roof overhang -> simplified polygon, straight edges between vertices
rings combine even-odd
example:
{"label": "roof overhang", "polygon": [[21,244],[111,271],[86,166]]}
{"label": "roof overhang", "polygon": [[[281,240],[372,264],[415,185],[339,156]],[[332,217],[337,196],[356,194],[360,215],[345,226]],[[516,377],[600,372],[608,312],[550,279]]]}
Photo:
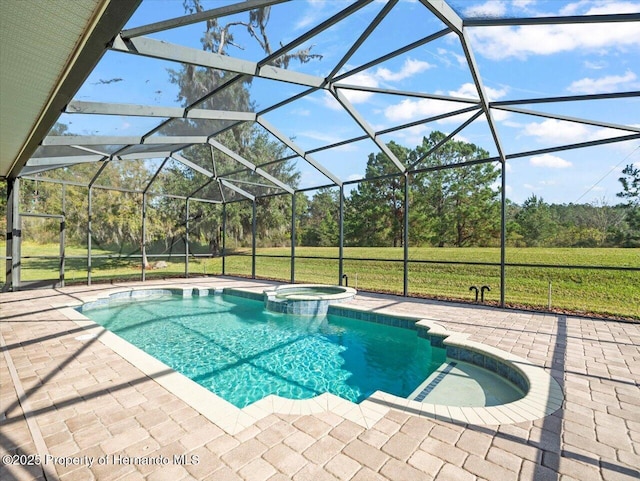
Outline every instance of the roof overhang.
{"label": "roof overhang", "polygon": [[0,90],[1,94],[0,123],[0,178],[17,177],[28,160],[54,124],[66,104],[70,101],[106,50],[106,46],[122,29],[139,4],[140,0],[84,0],[73,2],[18,2],[12,1],[0,2]]}

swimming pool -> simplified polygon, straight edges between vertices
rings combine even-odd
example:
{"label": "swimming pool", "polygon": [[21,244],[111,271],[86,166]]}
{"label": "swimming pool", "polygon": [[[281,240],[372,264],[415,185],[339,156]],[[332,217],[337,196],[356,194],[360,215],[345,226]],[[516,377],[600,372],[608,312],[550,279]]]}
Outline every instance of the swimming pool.
{"label": "swimming pool", "polygon": [[332,315],[322,318],[278,314],[266,311],[263,302],[229,295],[184,296],[160,294],[156,298],[145,297],[135,302],[111,300],[100,307],[82,310],[86,316],[240,408],[273,394],[292,399],[306,399],[328,392],[354,402],[360,402],[378,390],[406,398],[444,363],[446,356],[445,348],[432,346],[429,340],[419,336],[412,330]]}

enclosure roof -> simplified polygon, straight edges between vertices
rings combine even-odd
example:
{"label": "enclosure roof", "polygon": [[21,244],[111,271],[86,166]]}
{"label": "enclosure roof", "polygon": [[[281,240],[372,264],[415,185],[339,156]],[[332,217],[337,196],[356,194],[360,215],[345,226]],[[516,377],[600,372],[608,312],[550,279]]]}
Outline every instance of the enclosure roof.
{"label": "enclosure roof", "polygon": [[[526,55],[551,56],[547,45],[526,45],[529,29],[547,28],[550,43],[570,38],[576,28],[591,28],[595,39],[603,29],[618,29],[625,37],[640,38],[638,3],[592,9],[586,14],[573,14],[570,5],[560,14],[527,15],[527,10],[470,8],[468,2],[436,0],[374,2],[370,0],[331,2],[332,10],[322,15],[315,11],[292,25],[293,11],[309,7],[305,3],[282,0],[249,0],[241,3],[201,1],[209,9],[185,15],[180,1],[158,4],[127,2],[94,1],[54,3],[0,2],[2,59],[1,176],[42,176],[80,164],[136,161],[147,162],[154,179],[170,162],[192,172],[202,185],[217,181],[223,202],[225,189],[243,198],[294,191],[302,186],[289,184],[274,174],[271,167],[288,160],[316,175],[302,188],[344,184],[354,179],[339,172],[342,152],[358,148],[386,154],[400,175],[421,168],[421,163],[398,159],[388,146],[389,140],[407,139],[412,131],[446,125],[447,141],[472,128],[483,128],[485,141],[490,143],[488,163],[640,139],[637,117],[595,116],[564,107],[579,102],[638,102],[638,82],[600,82],[594,91],[580,86],[550,93],[553,71],[526,72]],[[216,19],[222,24],[247,26],[255,9],[269,7],[273,26],[270,52],[258,48],[256,29],[228,38],[231,54],[208,51],[200,44],[206,23]],[[283,156],[263,162],[241,155],[221,141],[221,134],[247,123],[282,147]],[[585,133],[566,141],[525,148],[514,142],[512,130],[521,117],[541,119]],[[201,91],[199,99],[185,99],[169,77],[185,65],[196,66],[207,76],[216,72],[226,81],[213,91]],[[593,40],[589,46],[627,66],[627,78],[636,79],[632,64],[639,44],[629,39],[615,47]],[[491,75],[490,67],[502,59],[522,57],[522,86],[508,89]],[[246,84],[252,99],[250,111],[224,106],[213,109],[208,102],[240,82]],[[322,59],[281,64],[282,56],[302,50],[322,55]],[[188,148],[205,144],[211,151],[211,164],[196,163]],[[234,161],[237,169],[224,172],[215,171],[215,155]],[[486,46],[500,35],[514,39],[499,52]],[[433,58],[454,65],[447,73],[438,73]],[[56,120],[68,127],[64,135],[48,133]],[[524,79],[538,75],[535,91]],[[182,195],[197,195],[198,188]],[[80,183],[96,183],[97,177]]]}

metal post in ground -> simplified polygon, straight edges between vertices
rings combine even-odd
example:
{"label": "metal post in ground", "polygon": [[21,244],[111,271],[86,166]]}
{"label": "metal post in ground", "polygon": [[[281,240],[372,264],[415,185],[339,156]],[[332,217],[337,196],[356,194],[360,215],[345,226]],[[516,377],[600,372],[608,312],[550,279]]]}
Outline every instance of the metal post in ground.
{"label": "metal post in ground", "polygon": [[338,284],[343,286],[344,264],[343,254],[344,242],[344,188],[341,184],[339,195],[339,265]]}
{"label": "metal post in ground", "polygon": [[290,276],[290,280],[291,284],[295,283],[295,258],[296,236],[296,196],[295,191],[292,195],[291,218],[291,254],[290,265],[291,269]]}
{"label": "metal post in ground", "polygon": [[252,280],[256,278],[256,225],[257,227],[256,218],[256,202],[255,198],[252,202],[252,259],[251,276]]}
{"label": "metal post in ground", "polygon": [[404,202],[403,225],[403,244],[404,248],[403,257],[403,296],[408,296],[408,278],[409,274],[408,267],[409,252],[408,248],[409,238],[408,234],[409,224],[409,174],[405,172],[404,177]]}
{"label": "metal post in ground", "polygon": [[88,194],[88,206],[87,239],[87,285],[91,286],[91,278],[92,262],[91,253],[92,231],[92,189],[89,185]]}
{"label": "metal post in ground", "polygon": [[226,274],[225,264],[226,250],[226,203],[223,204],[222,221],[222,275]]}
{"label": "metal post in ground", "polygon": [[506,288],[505,290],[506,271],[505,267],[506,261],[506,161],[503,157],[501,161],[501,222],[500,269],[500,307],[505,307],[505,296]]}
{"label": "metal post in ground", "polygon": [[147,194],[143,192],[142,197],[142,233],[141,252],[142,256],[141,269],[141,275],[143,283],[146,279],[146,240],[146,216],[147,218],[146,202]]}
{"label": "metal post in ground", "polygon": [[188,197],[186,200],[185,213],[185,278],[189,278],[189,209],[190,205]]}
{"label": "metal post in ground", "polygon": [[5,290],[15,291],[19,289],[21,274],[20,270],[21,262],[21,236],[19,206],[20,179],[16,178],[7,180],[7,194],[6,245],[6,281]]}

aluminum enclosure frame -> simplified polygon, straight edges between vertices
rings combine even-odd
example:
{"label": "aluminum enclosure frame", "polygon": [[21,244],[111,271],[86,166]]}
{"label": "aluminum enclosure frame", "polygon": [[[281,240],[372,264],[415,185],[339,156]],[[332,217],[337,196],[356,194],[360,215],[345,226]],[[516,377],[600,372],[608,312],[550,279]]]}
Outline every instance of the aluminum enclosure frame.
{"label": "aluminum enclosure frame", "polygon": [[[66,146],[81,151],[83,155],[19,158],[9,176],[10,211],[7,220],[7,289],[20,288],[20,272],[19,268],[20,236],[16,227],[18,179],[46,181],[88,188],[88,230],[87,275],[91,284],[92,255],[91,239],[92,189],[111,189],[143,195],[142,220],[144,240],[146,225],[146,204],[151,186],[170,158],[206,177],[207,181],[196,190],[179,195],[159,194],[185,201],[187,234],[190,202],[223,203],[223,274],[225,270],[226,208],[222,186],[242,197],[236,201],[252,202],[252,277],[256,277],[256,201],[262,196],[250,192],[231,177],[237,173],[251,171],[277,192],[264,195],[292,195],[291,230],[291,282],[295,282],[296,236],[295,194],[330,185],[339,189],[339,269],[337,282],[342,285],[344,272],[344,187],[361,181],[344,181],[314,157],[316,153],[368,139],[386,155],[398,170],[389,176],[404,177],[403,223],[404,227],[403,295],[409,295],[408,277],[409,175],[482,163],[499,162],[501,171],[500,305],[505,306],[506,249],[506,161],[510,159],[640,139],[640,127],[539,111],[522,105],[605,99],[640,98],[640,91],[522,99],[505,101],[489,101],[468,33],[469,28],[520,25],[596,24],[640,21],[640,14],[623,14],[534,18],[511,18],[463,19],[443,0],[419,0],[423,7],[442,21],[442,29],[346,72],[341,72],[353,55],[397,4],[397,0],[387,2],[326,78],[295,72],[270,65],[271,61],[371,4],[372,0],[356,0],[336,14],[259,61],[253,62],[159,41],[147,35],[261,7],[279,4],[288,0],[251,0],[122,31],[111,32],[105,47],[92,42],[85,53],[88,58],[97,59],[110,50],[129,54],[224,70],[236,76],[186,107],[171,107],[78,101],[73,99],[68,90],[78,91],[80,84],[78,79],[87,77],[94,64],[88,60],[80,64],[87,70],[76,73],[74,86],[65,90],[67,96],[56,99],[57,114],[120,115],[166,119],[140,136],[46,136],[42,127],[33,132],[40,146]],[[473,80],[477,99],[344,84],[344,79],[450,34],[457,37]],[[397,158],[380,138],[384,134],[462,114],[470,115],[447,138],[451,138],[480,116],[485,116],[498,156],[451,165],[426,168],[416,163],[406,166]],[[327,91],[363,131],[359,136],[309,150],[304,149],[264,118],[266,114],[317,91]],[[493,117],[493,111],[504,111],[618,130],[628,135],[519,152],[506,152],[501,139],[499,127]],[[460,108],[454,111],[376,131],[344,94],[348,91],[366,92],[434,99],[460,104]],[[198,107],[208,98],[248,76],[302,86],[305,90],[259,112],[243,112],[210,110]],[[216,141],[215,136],[245,122],[256,123],[296,154],[257,165]],[[145,158],[164,159],[145,187],[137,190],[100,186],[100,178],[110,162]],[[268,165],[298,157],[326,178],[325,184],[302,189],[285,184],[267,172]],[[238,169],[222,176],[191,161],[183,151],[192,145],[208,145],[214,151],[223,153],[238,163]],[[203,135],[152,136],[173,119],[228,120],[231,124]],[[51,170],[86,162],[102,164],[88,184],[40,177]],[[199,198],[198,193],[213,181],[218,184],[223,201]],[[185,256],[185,276],[189,275],[189,248],[187,244]],[[123,145],[111,154],[99,146]],[[113,28],[121,24],[111,22],[105,28]],[[146,279],[144,263],[140,277]],[[141,147],[141,152],[133,152],[133,147]],[[142,255],[146,255],[143,242]]]}

